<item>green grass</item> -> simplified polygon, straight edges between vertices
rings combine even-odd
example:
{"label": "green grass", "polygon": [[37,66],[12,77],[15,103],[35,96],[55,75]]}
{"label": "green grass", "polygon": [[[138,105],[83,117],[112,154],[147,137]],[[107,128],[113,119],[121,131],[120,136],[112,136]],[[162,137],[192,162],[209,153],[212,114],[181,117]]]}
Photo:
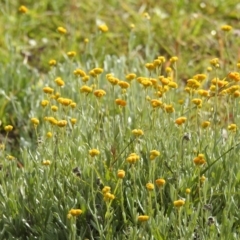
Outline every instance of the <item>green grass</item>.
{"label": "green grass", "polygon": [[[197,236],[201,239],[239,239],[239,206],[240,182],[238,153],[240,141],[239,130],[239,58],[239,29],[238,6],[235,1],[205,3],[200,1],[163,1],[157,4],[153,1],[91,1],[84,3],[73,1],[43,1],[36,3],[26,0],[19,4],[8,0],[0,2],[0,124],[0,214],[0,239],[192,239]],[[72,73],[78,68],[88,74],[93,68],[101,68],[104,72],[86,82]],[[126,75],[134,72],[137,77],[129,83],[129,88],[123,89],[118,85],[113,86],[109,80],[109,73],[119,80],[127,82]],[[159,56],[164,56],[166,61],[152,71],[148,70],[145,65],[154,61]],[[197,74],[204,74],[205,81],[195,80],[198,87],[192,90],[188,80],[195,78]],[[160,75],[177,84],[177,88],[164,87]],[[77,107],[63,106],[60,97],[70,99]],[[132,165],[128,161],[130,153],[136,153],[140,158]],[[202,153],[205,163],[198,167],[193,162]],[[107,94],[100,98],[95,97],[95,89],[102,89]],[[159,188],[154,181],[162,177],[166,182],[164,186]],[[154,160],[150,160],[150,153],[154,149],[161,153]],[[84,84],[93,89],[87,94],[79,91]],[[121,107],[114,103],[116,99],[126,100],[126,107]],[[221,31],[221,25],[230,25],[234,28],[229,32]],[[68,30],[66,35],[62,35],[56,30],[60,25]],[[175,122],[178,117],[186,117],[186,122],[179,126]],[[18,11],[21,4],[26,5],[29,11],[25,14]],[[109,30],[104,33],[97,28],[101,24],[106,24]],[[42,89],[47,86],[54,89],[53,94],[46,94]],[[70,209],[82,209],[77,217],[70,214]],[[131,132],[135,129],[140,129],[145,133],[137,137]],[[219,66],[210,65],[210,59],[219,58]],[[55,81],[60,76],[66,85],[59,87]],[[100,154],[93,157],[88,153],[92,149],[98,149]],[[125,170],[125,177],[121,180],[117,174],[119,169]],[[199,89],[207,90],[209,94],[206,98],[198,93]],[[178,208],[173,205],[175,201],[184,200],[184,205]],[[105,186],[111,187],[110,196],[101,191]],[[156,109],[152,105],[153,98],[162,102]],[[203,121],[210,121],[210,126],[204,130],[201,125]],[[142,214],[150,218],[145,223],[138,220]],[[154,189],[150,192],[146,187],[146,183],[154,183]],[[54,58],[58,65],[50,67],[48,62]],[[10,124],[14,129],[8,133],[3,129]],[[196,98],[203,102],[197,107],[192,100]],[[66,120],[66,126],[58,127],[59,120]],[[68,57],[68,51],[76,51],[76,57]],[[32,117],[40,120],[38,125],[31,124]],[[48,100],[49,104],[45,108],[41,104],[42,100]],[[49,116],[57,119],[53,125],[49,121]],[[170,62],[172,56],[178,56],[178,61]],[[58,106],[56,113],[51,110],[52,106]],[[236,81],[229,73],[236,73]],[[43,165],[47,159],[51,165]],[[52,137],[47,137],[48,132],[52,132]],[[71,124],[74,117],[77,124]],[[173,113],[167,112],[174,108]]]}

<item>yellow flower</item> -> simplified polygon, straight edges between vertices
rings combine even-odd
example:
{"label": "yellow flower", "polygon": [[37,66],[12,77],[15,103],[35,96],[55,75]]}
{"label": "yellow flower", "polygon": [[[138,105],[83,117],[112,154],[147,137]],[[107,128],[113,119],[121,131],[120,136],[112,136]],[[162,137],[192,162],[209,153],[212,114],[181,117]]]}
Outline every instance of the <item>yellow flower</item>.
{"label": "yellow flower", "polygon": [[57,122],[57,126],[61,127],[65,127],[67,125],[67,121],[65,120],[61,120]]}
{"label": "yellow flower", "polygon": [[59,109],[58,108],[56,105],[52,105],[54,106],[51,106],[51,110],[54,112],[55,112]]}
{"label": "yellow flower", "polygon": [[136,160],[137,162],[140,158],[136,153],[132,153],[127,157],[126,161],[127,159],[127,162],[132,164],[136,163]]}
{"label": "yellow flower", "polygon": [[138,221],[141,222],[145,222],[149,220],[149,216],[145,215],[142,215],[138,216]]}
{"label": "yellow flower", "polygon": [[19,12],[23,13],[27,13],[28,12],[28,8],[26,6],[22,5],[21,5],[18,10],[19,10]]}
{"label": "yellow flower", "polygon": [[96,75],[98,75],[102,73],[103,71],[103,69],[101,68],[94,68],[93,71]]}
{"label": "yellow flower", "polygon": [[212,59],[210,60],[210,64],[215,67],[219,67],[219,59],[217,58]]}
{"label": "yellow flower", "polygon": [[31,118],[32,125],[33,123],[34,125],[35,126],[39,125],[39,120],[36,118]]}
{"label": "yellow flower", "polygon": [[53,125],[57,125],[58,124],[58,120],[53,117],[48,117],[44,119],[47,121],[48,121]]}
{"label": "yellow flower", "polygon": [[65,84],[63,80],[59,77],[58,76],[55,80],[56,84],[59,86],[64,86]]}
{"label": "yellow flower", "polygon": [[236,132],[237,128],[237,125],[235,124],[231,124],[228,126],[228,130],[231,131]]}
{"label": "yellow flower", "polygon": [[44,160],[43,162],[42,160],[42,165],[47,166],[48,166],[52,163],[51,162],[50,160]]}
{"label": "yellow flower", "polygon": [[82,77],[86,76],[86,73],[82,70],[80,69],[76,69],[75,71],[74,69],[74,73],[73,71],[74,75]]}
{"label": "yellow flower", "polygon": [[53,89],[49,87],[44,87],[43,90],[44,93],[51,94],[54,92],[54,89]]}
{"label": "yellow flower", "polygon": [[154,188],[154,184],[150,183],[147,183],[146,186],[147,190],[152,191]]}
{"label": "yellow flower", "polygon": [[228,78],[231,78],[229,79],[236,81],[234,82],[239,82],[240,80],[240,73],[236,72],[231,72],[228,74]]}
{"label": "yellow flower", "polygon": [[144,14],[143,12],[144,19],[145,17],[148,21],[149,20],[151,19],[150,15],[146,12]]}
{"label": "yellow flower", "polygon": [[130,73],[126,75],[125,78],[129,81],[131,81],[136,78],[136,74],[132,73]]}
{"label": "yellow flower", "polygon": [[89,155],[92,157],[94,157],[100,154],[100,151],[97,149],[93,149],[89,150]]}
{"label": "yellow flower", "polygon": [[150,150],[150,160],[153,160],[160,155],[160,152],[156,150],[152,150],[151,152]]}
{"label": "yellow flower", "polygon": [[200,182],[203,183],[205,182],[206,178],[203,174],[200,178]]}
{"label": "yellow flower", "polygon": [[166,181],[164,179],[160,178],[161,179],[156,179],[155,182],[158,187],[161,187],[165,185]]}
{"label": "yellow flower", "polygon": [[71,102],[70,104],[71,108],[75,108],[76,106],[76,102]]}
{"label": "yellow flower", "polygon": [[106,33],[104,32],[108,32],[108,30],[109,30],[107,25],[105,24],[101,24],[103,25],[99,25],[98,28],[101,32]]}
{"label": "yellow flower", "polygon": [[177,200],[173,202],[174,206],[178,208],[182,207],[185,203],[185,201],[183,200]]}
{"label": "yellow flower", "polygon": [[193,162],[194,162],[196,166],[201,166],[205,164],[206,162],[206,161],[203,154],[198,154],[198,156],[194,158]]}
{"label": "yellow flower", "polygon": [[126,89],[130,86],[129,83],[128,83],[124,81],[119,81],[118,84],[122,89]]}
{"label": "yellow flower", "polygon": [[85,37],[84,42],[86,45],[89,41],[89,39],[87,38],[86,39]]}
{"label": "yellow flower", "polygon": [[57,30],[60,34],[66,34],[67,32],[67,30],[66,29],[62,27],[58,27]]}
{"label": "yellow flower", "polygon": [[17,159],[15,157],[11,155],[8,155],[6,156],[7,160],[11,161]]}
{"label": "yellow flower", "polygon": [[125,100],[120,99],[116,99],[115,102],[116,104],[120,106],[125,107],[127,103]]}
{"label": "yellow flower", "polygon": [[85,85],[80,88],[80,92],[88,94],[92,92],[92,88],[88,86]]}
{"label": "yellow flower", "polygon": [[94,95],[98,98],[100,98],[106,95],[106,92],[104,90],[100,89],[94,91]]}
{"label": "yellow flower", "polygon": [[44,107],[46,107],[49,103],[49,101],[47,100],[42,100],[41,102],[41,106]]}
{"label": "yellow flower", "polygon": [[58,98],[57,101],[61,104],[65,106],[69,106],[73,101],[71,99],[65,98]]}
{"label": "yellow flower", "polygon": [[151,102],[152,107],[154,108],[161,107],[163,105],[162,101],[161,101],[157,99],[152,99]]}
{"label": "yellow flower", "polygon": [[76,124],[77,120],[76,118],[71,118],[71,120],[70,120],[72,124],[72,125]]}
{"label": "yellow flower", "polygon": [[145,66],[149,71],[151,71],[155,69],[157,67],[152,63],[146,63]]}
{"label": "yellow flower", "polygon": [[57,64],[56,60],[52,59],[49,61],[49,65],[51,66],[55,66]]}
{"label": "yellow flower", "polygon": [[186,122],[187,118],[185,117],[180,117],[176,119],[175,122],[177,125],[181,125]]}
{"label": "yellow flower", "polygon": [[175,110],[173,106],[172,105],[172,104],[168,105],[165,105],[164,107],[166,112],[169,113],[173,113]]}
{"label": "yellow flower", "polygon": [[202,100],[198,98],[194,98],[193,100],[192,98],[192,101],[196,106],[200,108],[201,106],[202,108]]}
{"label": "yellow flower", "polygon": [[74,51],[71,51],[67,52],[68,57],[71,57],[69,58],[74,57],[76,56],[76,52]]}
{"label": "yellow flower", "polygon": [[4,130],[7,132],[9,132],[13,130],[13,126],[12,125],[8,125],[4,127]]}
{"label": "yellow flower", "polygon": [[226,32],[228,32],[232,30],[232,26],[228,25],[223,25],[221,26],[221,30],[222,30]]}
{"label": "yellow flower", "polygon": [[190,194],[191,190],[192,189],[188,188],[185,190],[186,194]]}
{"label": "yellow flower", "polygon": [[105,194],[104,195],[104,201],[114,200],[115,199],[115,195],[108,192]]}
{"label": "yellow flower", "polygon": [[177,62],[178,61],[178,57],[174,56],[170,58],[170,62],[173,63]]}
{"label": "yellow flower", "polygon": [[198,94],[205,97],[209,97],[210,95],[209,96],[209,91],[208,90],[200,89],[196,92],[198,92]]}
{"label": "yellow flower", "polygon": [[103,190],[102,188],[102,193],[105,194],[111,191],[111,187],[107,186],[104,186]]}
{"label": "yellow flower", "polygon": [[49,138],[53,137],[52,136],[52,132],[47,132],[46,136]]}
{"label": "yellow flower", "polygon": [[82,214],[83,211],[80,209],[71,209],[68,214],[69,214],[74,217],[76,217]]}
{"label": "yellow flower", "polygon": [[112,76],[113,75],[109,75],[108,74],[107,79],[112,85],[117,85],[119,83],[119,79]]}
{"label": "yellow flower", "polygon": [[162,62],[160,63],[164,63],[166,60],[164,56],[159,56],[158,59]]}
{"label": "yellow flower", "polygon": [[172,81],[168,83],[168,86],[171,88],[178,88],[178,84],[175,82]]}
{"label": "yellow flower", "polygon": [[208,121],[204,121],[204,123],[203,121],[201,125],[202,127],[203,128],[208,128],[206,127],[210,126],[210,122]]}
{"label": "yellow flower", "polygon": [[138,137],[139,136],[145,135],[144,134],[144,132],[140,129],[136,129],[132,130],[132,132],[134,135]]}
{"label": "yellow flower", "polygon": [[125,171],[123,170],[118,170],[117,175],[118,178],[123,179],[125,176]]}

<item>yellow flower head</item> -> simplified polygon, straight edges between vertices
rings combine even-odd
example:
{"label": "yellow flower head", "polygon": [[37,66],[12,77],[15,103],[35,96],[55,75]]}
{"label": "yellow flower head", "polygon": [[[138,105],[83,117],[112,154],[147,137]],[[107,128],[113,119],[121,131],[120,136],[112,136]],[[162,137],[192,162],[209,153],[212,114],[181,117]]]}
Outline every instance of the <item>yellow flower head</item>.
{"label": "yellow flower head", "polygon": [[153,63],[146,63],[145,66],[149,71],[153,71],[156,67]]}
{"label": "yellow flower head", "polygon": [[198,154],[198,156],[194,158],[193,162],[194,162],[196,166],[201,166],[205,164],[206,162],[206,161],[203,154]]}
{"label": "yellow flower head", "polygon": [[125,100],[120,99],[116,99],[115,102],[116,104],[120,106],[125,107],[127,103]]}
{"label": "yellow flower head", "polygon": [[117,175],[118,178],[123,179],[125,176],[125,171],[123,170],[118,170]]}
{"label": "yellow flower head", "polygon": [[133,132],[132,133],[137,137],[144,135],[144,132],[140,129],[135,129],[131,131]]}
{"label": "yellow flower head", "polygon": [[222,25],[221,28],[222,31],[228,32],[232,30],[232,26],[228,25]]}
{"label": "yellow flower head", "polygon": [[93,69],[92,69],[95,74],[97,75],[101,74],[104,70],[101,68],[95,68]]}
{"label": "yellow flower head", "polygon": [[42,165],[47,166],[48,166],[52,163],[51,162],[50,160],[44,160],[43,162],[42,160]]}
{"label": "yellow flower head", "polygon": [[173,202],[174,206],[178,208],[182,207],[185,203],[185,201],[180,199],[181,200],[177,200]]}
{"label": "yellow flower head", "polygon": [[162,101],[161,101],[157,99],[152,99],[151,102],[152,107],[155,108],[161,107],[163,105]]}
{"label": "yellow flower head", "polygon": [[186,194],[190,194],[191,190],[192,189],[188,188],[185,190]]}
{"label": "yellow flower head", "polygon": [[193,100],[192,98],[192,102],[198,107],[201,108],[202,106],[202,100],[198,98],[194,98]]}
{"label": "yellow flower head", "polygon": [[55,66],[57,63],[57,61],[53,59],[52,58],[49,62],[50,67],[51,66]]}
{"label": "yellow flower head", "polygon": [[67,121],[65,120],[61,120],[57,122],[57,126],[61,127],[65,127],[67,125]]}
{"label": "yellow flower head", "polygon": [[73,126],[74,125],[75,125],[77,121],[77,119],[75,118],[71,118],[70,120]]}
{"label": "yellow flower head", "polygon": [[93,149],[89,150],[89,155],[92,157],[94,157],[100,154],[100,151],[97,149]]}
{"label": "yellow flower head", "polygon": [[85,85],[80,88],[80,92],[88,94],[92,92],[92,88],[88,86]]}
{"label": "yellow flower head", "polygon": [[64,81],[59,77],[58,76],[55,80],[56,83],[59,87],[60,85],[60,87],[65,85]]}
{"label": "yellow flower head", "polygon": [[39,120],[36,118],[31,118],[32,125],[33,123],[34,125],[35,126],[39,125]]}
{"label": "yellow flower head", "polygon": [[132,153],[126,158],[128,159],[126,159],[128,163],[133,164],[137,162],[140,158],[136,153]]}
{"label": "yellow flower head", "polygon": [[100,98],[106,95],[106,92],[104,90],[100,89],[94,91],[94,95],[98,98]]}
{"label": "yellow flower head", "polygon": [[75,71],[74,69],[74,73],[73,71],[74,75],[82,77],[86,76],[86,73],[82,70],[80,69],[76,69]]}
{"label": "yellow flower head", "polygon": [[9,132],[13,130],[13,126],[12,125],[8,125],[4,127],[4,130],[7,132]]}
{"label": "yellow flower head", "polygon": [[156,179],[155,182],[158,187],[163,187],[165,185],[166,181],[164,179],[160,178],[161,179]]}
{"label": "yellow flower head", "polygon": [[203,183],[205,182],[206,178],[203,174],[200,178],[200,182]]}
{"label": "yellow flower head", "polygon": [[54,92],[54,89],[53,89],[49,87],[44,87],[43,90],[44,93],[51,94]]}
{"label": "yellow flower head", "polygon": [[138,221],[141,222],[145,222],[149,220],[149,216],[145,215],[142,215],[138,216]]}
{"label": "yellow flower head", "polygon": [[8,155],[6,156],[7,160],[11,161],[17,159],[15,157],[11,155]]}
{"label": "yellow flower head", "polygon": [[164,107],[166,112],[169,113],[173,113],[175,110],[172,104],[168,105],[165,105]]}
{"label": "yellow flower head", "polygon": [[210,64],[215,67],[219,67],[219,59],[217,58],[212,59],[210,60]]}
{"label": "yellow flower head", "polygon": [[210,126],[210,122],[208,121],[204,121],[204,123],[203,121],[201,125],[202,127],[203,128],[208,128],[206,127]]}
{"label": "yellow flower head", "polygon": [[107,30],[109,30],[107,25],[105,24],[101,24],[103,25],[99,25],[98,28],[101,32],[105,33],[109,31]]}
{"label": "yellow flower head", "polygon": [[71,58],[76,56],[76,52],[74,51],[70,51],[68,52],[67,53],[68,57]]}
{"label": "yellow flower head", "polygon": [[126,75],[125,78],[129,81],[131,81],[135,79],[136,78],[136,74],[132,73],[130,73]]}
{"label": "yellow flower head", "polygon": [[129,88],[130,84],[127,82],[123,81],[119,81],[118,84],[122,89],[126,89]]}
{"label": "yellow flower head", "polygon": [[115,199],[115,195],[108,192],[109,193],[104,194],[104,201],[108,201],[113,200]]}
{"label": "yellow flower head", "polygon": [[82,214],[83,211],[80,209],[71,209],[68,214],[69,214],[74,217],[76,217]]}
{"label": "yellow flower head", "polygon": [[51,138],[53,134],[51,133],[53,132],[47,132],[46,136],[49,138]]}
{"label": "yellow flower head", "polygon": [[231,124],[228,126],[228,130],[234,132],[236,132],[237,128],[237,125],[235,124]]}
{"label": "yellow flower head", "polygon": [[57,112],[58,108],[56,105],[53,105],[52,104],[51,109],[53,112]]}
{"label": "yellow flower head", "polygon": [[177,62],[178,61],[178,57],[174,56],[170,58],[170,62],[173,63]]}
{"label": "yellow flower head", "polygon": [[103,190],[102,188],[102,193],[105,194],[111,191],[111,187],[107,186],[104,186]]}
{"label": "yellow flower head", "polygon": [[49,103],[49,101],[47,100],[42,100],[41,102],[41,106],[44,107],[46,107]]}
{"label": "yellow flower head", "polygon": [[26,6],[22,5],[21,5],[18,10],[19,10],[20,13],[27,13],[28,12],[28,8]]}
{"label": "yellow flower head", "polygon": [[180,117],[176,119],[175,122],[177,125],[181,125],[187,121],[187,118],[185,117]]}
{"label": "yellow flower head", "polygon": [[156,150],[152,150],[151,152],[150,150],[150,160],[153,160],[160,155],[160,152]]}
{"label": "yellow flower head", "polygon": [[60,34],[64,34],[63,35],[67,33],[67,30],[66,29],[62,27],[58,27],[57,30]]}
{"label": "yellow flower head", "polygon": [[154,190],[154,184],[150,183],[147,183],[146,186],[147,190],[151,191]]}

